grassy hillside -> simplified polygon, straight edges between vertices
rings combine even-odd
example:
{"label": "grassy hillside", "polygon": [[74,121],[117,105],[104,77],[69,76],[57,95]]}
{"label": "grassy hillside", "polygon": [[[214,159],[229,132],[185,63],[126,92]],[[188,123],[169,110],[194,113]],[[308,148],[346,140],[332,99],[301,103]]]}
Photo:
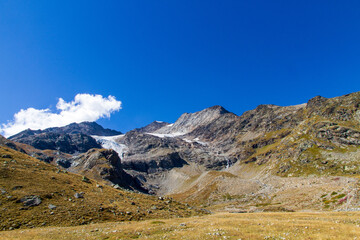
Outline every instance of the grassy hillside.
{"label": "grassy hillside", "polygon": [[61,170],[52,165],[40,161],[27,155],[5,147],[0,147],[0,207],[1,211],[0,224],[0,230],[5,230],[21,228],[29,228],[43,226],[70,226],[108,221],[118,221],[137,220],[153,218],[184,217],[201,213],[171,199],[164,199],[114,188],[84,177]]}

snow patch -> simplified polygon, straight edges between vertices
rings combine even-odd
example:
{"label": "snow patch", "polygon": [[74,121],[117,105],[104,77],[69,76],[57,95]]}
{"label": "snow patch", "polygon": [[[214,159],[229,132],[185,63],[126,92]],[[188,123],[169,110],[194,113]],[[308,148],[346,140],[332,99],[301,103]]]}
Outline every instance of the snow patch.
{"label": "snow patch", "polygon": [[170,138],[180,136],[185,134],[187,133],[175,132],[173,133],[164,134],[158,133],[145,133],[147,134],[162,138],[167,137],[172,137]]}
{"label": "snow patch", "polygon": [[182,139],[182,140],[188,143],[194,143],[195,142],[203,146],[207,146],[209,144],[205,142],[199,140],[199,138],[196,138],[192,140],[185,138]]}
{"label": "snow patch", "polygon": [[204,146],[208,145],[208,143],[200,141],[200,139],[198,137],[193,140],[200,144]]}
{"label": "snow patch", "polygon": [[126,153],[128,151],[128,147],[126,145],[118,143],[116,140],[118,140],[124,137],[126,135],[107,136],[99,136],[94,135],[90,136],[92,137],[99,143],[100,143],[103,148],[107,149],[111,149],[117,152],[120,158],[122,159],[125,152]]}

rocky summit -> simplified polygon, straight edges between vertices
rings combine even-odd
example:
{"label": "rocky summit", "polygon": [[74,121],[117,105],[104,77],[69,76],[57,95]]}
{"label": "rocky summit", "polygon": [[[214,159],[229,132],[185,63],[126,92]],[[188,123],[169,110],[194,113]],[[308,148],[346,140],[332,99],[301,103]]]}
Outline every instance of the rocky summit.
{"label": "rocky summit", "polygon": [[233,114],[220,106],[211,107],[198,112],[182,114],[175,123],[170,123],[155,121],[147,126],[130,131],[125,134],[116,131],[105,129],[95,123],[72,124],[68,126],[35,131],[27,130],[8,139],[0,139],[3,144],[16,150],[31,154],[41,160],[48,158],[48,162],[61,168],[112,185],[158,195],[167,195],[179,200],[214,210],[243,211],[294,211],[310,209],[322,210],[333,209],[356,209],[359,199],[360,123],[360,92],[334,98],[314,97],[306,103],[292,106],[261,105],[240,115]]}

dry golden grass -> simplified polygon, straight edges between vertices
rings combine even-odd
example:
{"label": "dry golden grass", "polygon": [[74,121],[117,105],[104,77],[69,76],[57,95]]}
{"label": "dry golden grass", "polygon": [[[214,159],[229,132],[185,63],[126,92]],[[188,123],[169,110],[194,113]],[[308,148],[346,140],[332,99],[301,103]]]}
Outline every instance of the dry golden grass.
{"label": "dry golden grass", "polygon": [[360,212],[322,212],[318,213],[302,212],[300,213],[253,213],[241,214],[221,213],[199,217],[159,220],[149,220],[138,222],[125,222],[93,224],[84,226],[72,227],[51,227],[23,230],[0,232],[0,239],[256,239],[332,239],[336,240],[347,239],[359,239],[360,233]]}

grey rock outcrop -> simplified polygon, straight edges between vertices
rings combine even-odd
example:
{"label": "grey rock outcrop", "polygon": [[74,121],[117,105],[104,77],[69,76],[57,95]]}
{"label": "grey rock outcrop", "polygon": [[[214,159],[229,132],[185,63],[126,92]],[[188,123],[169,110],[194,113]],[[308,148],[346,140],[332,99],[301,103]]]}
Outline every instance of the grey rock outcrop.
{"label": "grey rock outcrop", "polygon": [[121,187],[140,191],[145,191],[141,186],[137,180],[137,179],[131,176],[124,171],[122,166],[121,161],[118,155],[114,150],[108,149],[92,149],[87,152],[79,155],[71,159],[72,165],[68,169],[69,171],[81,174],[90,178],[98,180],[103,180],[107,181],[111,184],[117,184]]}
{"label": "grey rock outcrop", "polygon": [[24,206],[29,207],[36,206],[40,205],[42,201],[40,197],[38,196],[33,195],[29,196],[26,196],[20,199],[19,202],[23,203]]}
{"label": "grey rock outcrop", "polygon": [[159,129],[165,126],[169,125],[169,123],[157,121],[155,121],[151,123],[145,126],[146,127],[138,128],[137,128],[132,131],[138,131],[136,132],[143,133],[154,132]]}

